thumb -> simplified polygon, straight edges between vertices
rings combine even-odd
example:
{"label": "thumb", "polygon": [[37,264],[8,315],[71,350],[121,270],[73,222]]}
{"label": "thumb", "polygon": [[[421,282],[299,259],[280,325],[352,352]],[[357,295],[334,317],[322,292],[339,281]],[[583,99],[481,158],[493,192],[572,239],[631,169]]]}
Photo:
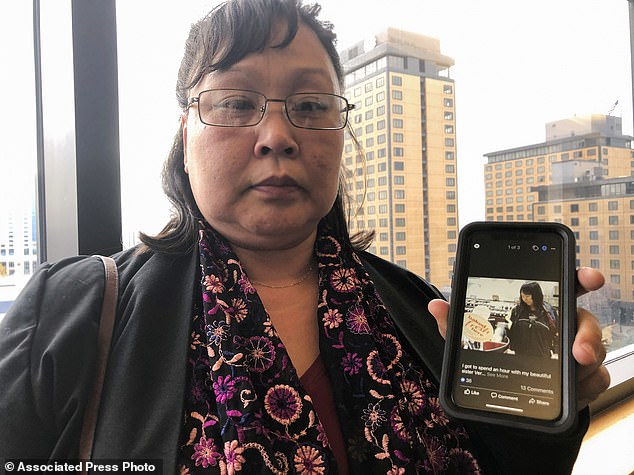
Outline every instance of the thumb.
{"label": "thumb", "polygon": [[446,334],[447,321],[449,308],[449,303],[441,299],[435,299],[429,302],[428,307],[429,312],[433,315],[437,322],[440,334],[444,339]]}

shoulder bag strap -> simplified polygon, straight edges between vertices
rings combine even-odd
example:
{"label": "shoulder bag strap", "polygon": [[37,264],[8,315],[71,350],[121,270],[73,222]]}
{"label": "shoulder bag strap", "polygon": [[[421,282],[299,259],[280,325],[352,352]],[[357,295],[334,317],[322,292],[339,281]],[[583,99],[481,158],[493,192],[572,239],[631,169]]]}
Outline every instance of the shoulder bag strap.
{"label": "shoulder bag strap", "polygon": [[98,332],[97,349],[97,358],[93,385],[85,411],[80,439],[79,460],[90,460],[92,453],[95,430],[110,348],[116,312],[118,296],[118,273],[115,261],[111,257],[97,256],[102,260],[105,270],[105,287]]}

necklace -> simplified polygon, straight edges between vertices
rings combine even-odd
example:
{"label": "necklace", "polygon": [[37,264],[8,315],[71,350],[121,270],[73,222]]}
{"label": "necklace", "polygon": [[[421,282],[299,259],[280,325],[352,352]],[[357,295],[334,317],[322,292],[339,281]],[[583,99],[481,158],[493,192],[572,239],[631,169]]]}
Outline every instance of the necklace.
{"label": "necklace", "polygon": [[281,289],[294,287],[299,285],[308,279],[314,267],[313,263],[311,263],[305,273],[296,281],[289,284],[279,285],[272,285],[263,283],[263,282],[252,280],[251,281],[252,284],[256,284],[266,288],[275,289]]}

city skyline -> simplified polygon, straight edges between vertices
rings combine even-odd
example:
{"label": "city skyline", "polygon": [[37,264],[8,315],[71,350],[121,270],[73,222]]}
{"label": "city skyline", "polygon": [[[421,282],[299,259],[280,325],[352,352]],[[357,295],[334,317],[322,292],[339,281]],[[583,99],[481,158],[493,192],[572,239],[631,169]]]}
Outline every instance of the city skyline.
{"label": "city skyline", "polygon": [[[632,134],[631,90],[627,4],[626,0],[536,1],[520,9],[500,0],[484,0],[476,4],[462,0],[428,1],[395,0],[389,7],[377,0],[340,2],[324,0],[321,18],[334,22],[339,50],[391,27],[438,38],[445,53],[456,60],[450,72],[460,91],[456,98],[458,174],[460,226],[484,216],[484,183],[480,176],[485,153],[544,141],[543,127],[546,122],[589,113],[605,113],[614,108],[613,114],[622,117],[624,134]],[[175,131],[179,112],[173,98],[173,86],[184,39],[191,24],[218,2],[192,0],[185,9],[171,2],[132,2],[118,2],[118,21],[120,80],[119,84],[124,230],[126,236],[140,230],[157,232],[169,216],[168,205],[160,189],[160,169]],[[31,189],[34,180],[35,134],[32,126],[34,103],[28,92],[33,90],[32,79],[26,73],[22,94],[5,93],[4,102],[13,113],[0,119],[0,137],[7,146],[0,156],[0,169],[5,177],[0,198],[0,207]],[[1,28],[0,41],[30,43],[31,8],[28,3],[9,6],[13,20]],[[27,71],[33,56],[5,48],[1,54],[5,64],[15,64],[15,70]],[[145,114],[153,122],[141,125],[132,123],[143,100]],[[150,185],[142,197],[130,190],[141,178]],[[14,87],[7,76],[0,79],[2,90],[11,91]],[[151,81],[139,89],[137,78],[146,76],[152,70]],[[420,15],[406,15],[415,6]],[[141,16],[146,20],[141,26],[137,20]]]}

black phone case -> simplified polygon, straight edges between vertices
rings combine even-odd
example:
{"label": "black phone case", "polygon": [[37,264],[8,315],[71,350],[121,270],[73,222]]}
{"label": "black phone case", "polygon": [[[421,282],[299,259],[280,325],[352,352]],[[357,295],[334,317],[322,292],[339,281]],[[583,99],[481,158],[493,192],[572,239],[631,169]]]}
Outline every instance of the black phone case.
{"label": "black phone case", "polygon": [[[553,434],[562,434],[575,426],[577,418],[575,382],[575,363],[572,353],[572,344],[576,331],[576,305],[575,284],[576,280],[575,257],[575,239],[570,229],[560,223],[545,223],[475,222],[469,224],[462,229],[459,236],[456,261],[452,285],[452,292],[443,359],[443,363],[440,386],[440,402],[446,413],[455,418]],[[451,396],[451,385],[456,379],[456,363],[460,351],[467,277],[469,266],[470,248],[467,244],[471,235],[474,231],[486,231],[492,233],[508,232],[545,231],[555,232],[561,236],[564,242],[561,299],[562,340],[560,355],[562,367],[562,404],[560,417],[552,422],[528,417],[467,408],[456,405]]]}

